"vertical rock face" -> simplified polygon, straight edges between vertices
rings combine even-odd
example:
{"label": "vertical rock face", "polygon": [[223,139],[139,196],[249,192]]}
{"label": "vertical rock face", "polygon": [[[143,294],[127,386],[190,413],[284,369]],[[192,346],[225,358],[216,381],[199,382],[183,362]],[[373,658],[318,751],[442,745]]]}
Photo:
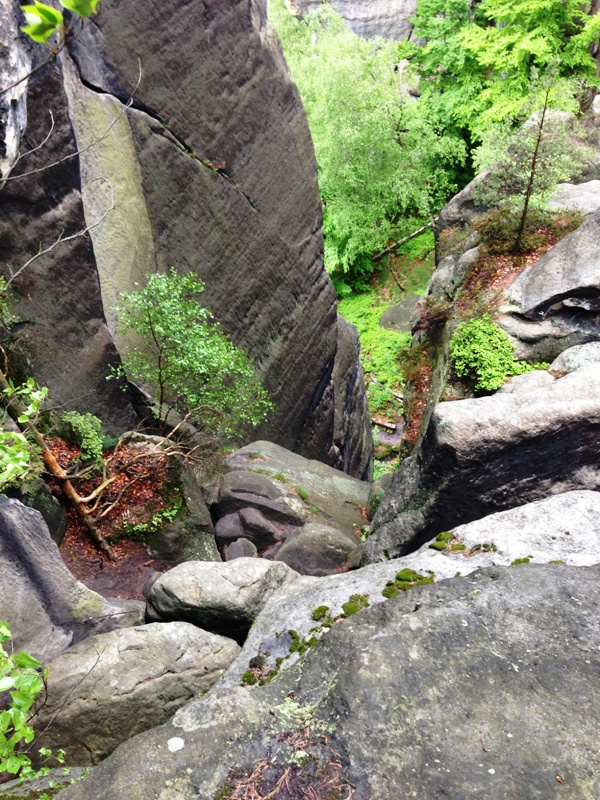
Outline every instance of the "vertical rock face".
{"label": "vertical rock face", "polygon": [[[416,0],[331,0],[331,4],[337,12],[343,16],[357,35],[367,38],[378,36],[393,39],[402,40],[410,37],[412,30],[410,19],[416,11]],[[290,0],[287,5],[293,10],[295,6],[300,12],[314,9],[320,3],[313,0]]]}
{"label": "vertical rock face", "polygon": [[[129,344],[119,331],[114,307],[120,292],[131,290],[149,271],[196,271],[206,283],[205,302],[236,344],[253,357],[276,404],[276,411],[258,434],[289,448],[365,477],[369,470],[370,446],[364,447],[368,418],[355,345],[349,369],[347,344],[342,348],[344,368],[337,365],[339,331],[334,290],[323,268],[321,210],[312,145],[300,100],[266,16],[263,0],[172,2],[167,9],[159,0],[146,0],[143,15],[134,0],[113,0],[96,22],[68,44],[57,65],[46,66],[29,80],[29,118],[22,151],[42,140],[48,129],[47,107],[51,106],[56,123],[46,146],[17,166],[14,173],[56,160],[70,150],[80,154],[52,169],[8,184],[0,199],[5,210],[0,251],[1,262],[23,263],[43,242],[46,247],[63,227],[68,233],[90,227],[89,235],[63,245],[28,269],[16,286],[22,295],[22,314],[37,321],[27,330],[39,332],[45,344],[28,365],[61,401],[76,407],[74,382],[89,395],[79,405],[100,414],[116,429],[131,415],[125,398],[114,396],[99,377]],[[66,359],[62,329],[69,325],[78,329]],[[40,58],[37,49],[20,44]]]}

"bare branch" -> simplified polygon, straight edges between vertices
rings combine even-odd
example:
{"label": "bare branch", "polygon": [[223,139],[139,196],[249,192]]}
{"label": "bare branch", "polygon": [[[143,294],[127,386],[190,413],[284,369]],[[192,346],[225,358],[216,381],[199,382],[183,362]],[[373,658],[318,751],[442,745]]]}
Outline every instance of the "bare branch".
{"label": "bare branch", "polygon": [[[11,171],[21,159],[38,151],[47,143],[51,136],[55,126],[55,122],[52,110],[50,108],[49,113],[51,121],[51,125],[49,130],[42,142],[32,149],[18,155],[12,166]],[[8,178],[8,176],[2,180],[3,185]]]}
{"label": "bare branch", "polygon": [[[2,184],[40,173],[59,165],[86,152],[105,139],[114,126],[133,104],[134,96],[141,83],[142,75],[141,61],[138,58],[138,78],[129,98],[101,135],[89,144],[78,150],[41,167],[16,175],[9,176],[2,180]],[[24,154],[24,156],[39,149],[39,146],[34,150]]]}
{"label": "bare branch", "polygon": [[431,221],[411,234],[393,243],[379,252],[372,256],[372,261],[378,261],[384,256],[392,252],[396,249],[424,232],[429,228],[434,226],[435,220],[431,218]]}
{"label": "bare branch", "polygon": [[60,233],[57,239],[48,247],[42,250],[41,245],[39,251],[26,262],[14,273],[11,269],[11,274],[5,285],[4,290],[8,289],[17,277],[35,261],[39,258],[50,253],[60,245],[84,236],[102,223],[109,213],[115,209],[114,192],[114,188],[108,179],[102,177],[95,180],[101,180],[109,186],[111,193],[111,204],[97,220],[85,228],[67,237],[63,236],[64,231]]}

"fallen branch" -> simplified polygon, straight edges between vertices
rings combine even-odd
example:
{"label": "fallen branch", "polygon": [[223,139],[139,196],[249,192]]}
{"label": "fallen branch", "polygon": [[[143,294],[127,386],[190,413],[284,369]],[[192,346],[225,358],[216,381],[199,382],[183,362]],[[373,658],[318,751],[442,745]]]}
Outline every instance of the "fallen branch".
{"label": "fallen branch", "polygon": [[372,256],[372,261],[378,261],[386,255],[392,252],[402,245],[425,232],[428,228],[432,228],[436,220],[433,220],[428,223],[409,235],[393,243],[378,253]]}

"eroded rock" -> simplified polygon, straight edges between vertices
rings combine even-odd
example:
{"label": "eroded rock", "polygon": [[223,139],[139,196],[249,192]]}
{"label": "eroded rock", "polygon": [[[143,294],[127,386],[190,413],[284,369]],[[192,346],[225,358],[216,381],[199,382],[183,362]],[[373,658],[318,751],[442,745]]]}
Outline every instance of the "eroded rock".
{"label": "eroded rock", "polygon": [[359,539],[355,536],[331,527],[314,523],[309,523],[297,531],[290,534],[278,551],[275,560],[284,562],[298,573],[305,575],[323,576],[347,567],[350,556],[360,543]]}
{"label": "eroded rock", "polygon": [[600,488],[597,452],[600,442],[600,364],[591,364],[546,386],[523,393],[500,393],[489,397],[442,403],[436,406],[418,453],[403,462],[385,493],[373,523],[366,549],[367,561],[376,561],[399,556],[412,551],[441,532],[499,511],[571,490]]}
{"label": "eroded rock", "polygon": [[37,745],[54,749],[65,748],[69,762],[82,766],[95,764],[108,755],[122,742],[143,731],[163,723],[187,701],[211,688],[238,654],[240,648],[233,640],[215,635],[185,622],[172,622],[133,627],[91,637],[66,650],[49,663],[49,688],[47,701],[34,723],[37,733],[44,732]]}
{"label": "eroded rock", "polygon": [[197,562],[186,562],[165,573],[152,586],[148,595],[146,613],[148,619],[154,621],[182,620],[242,641],[255,618],[273,592],[284,584],[293,583],[299,576],[285,564],[254,558],[237,558],[225,563]]}
{"label": "eroded rock", "polygon": [[[304,745],[325,771],[334,749],[339,766],[338,783],[352,788],[354,800],[397,800],[412,797],[451,797],[456,800],[493,797],[516,800],[562,793],[571,800],[590,800],[600,792],[600,759],[594,749],[581,744],[594,741],[600,705],[596,679],[600,668],[600,568],[525,565],[517,568],[492,568],[472,575],[410,590],[400,597],[362,611],[336,626],[296,665],[261,688],[214,688],[207,697],[186,705],[165,726],[137,736],[97,767],[88,779],[63,791],[61,800],[145,800],[149,797],[212,800],[233,774],[249,776],[262,759],[272,764],[276,779],[286,773],[294,788],[302,769],[287,736],[309,728],[314,745]],[[319,779],[307,770],[308,785]]]}
{"label": "eroded rock", "polygon": [[45,662],[72,644],[94,633],[135,624],[142,621],[143,604],[136,601],[107,600],[75,579],[63,561],[39,512],[24,506],[19,502],[0,496],[0,602],[2,618],[10,624],[15,649],[23,649]]}

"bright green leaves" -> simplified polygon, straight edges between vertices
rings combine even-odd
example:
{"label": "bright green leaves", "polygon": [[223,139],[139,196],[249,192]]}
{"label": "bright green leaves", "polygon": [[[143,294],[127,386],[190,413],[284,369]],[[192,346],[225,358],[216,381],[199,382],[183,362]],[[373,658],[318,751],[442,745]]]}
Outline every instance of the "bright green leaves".
{"label": "bright green leaves", "polygon": [[99,0],[59,0],[61,5],[68,10],[84,18],[89,18],[95,11]]}
{"label": "bright green leaves", "polygon": [[21,30],[30,36],[33,41],[40,43],[47,43],[49,38],[56,32],[63,27],[63,16],[61,12],[49,6],[35,0],[35,5],[20,6],[26,18],[27,25],[22,27]]}
{"label": "bright green leaves", "polygon": [[[49,44],[49,40],[52,35],[58,32],[66,33],[62,12],[50,6],[35,0],[34,5],[27,5],[21,6],[27,24],[20,29],[34,41],[43,44]],[[59,0],[61,5],[81,18],[89,18],[96,10],[99,0]]]}
{"label": "bright green leaves", "polygon": [[[0,421],[0,488],[20,483],[26,478],[33,468],[39,448],[29,440],[25,434],[4,428]],[[18,387],[11,386],[3,391],[6,398],[5,405],[10,403],[11,398],[16,398],[25,406],[24,413],[19,416],[19,422],[23,424],[36,421],[48,391],[46,387],[38,388],[32,378],[28,379],[22,386]]]}
{"label": "bright green leaves", "polygon": [[163,420],[169,408],[174,408],[183,413],[192,412],[196,422],[211,432],[236,436],[246,427],[260,423],[273,407],[254,370],[251,359],[236,347],[213,319],[209,310],[200,303],[198,296],[204,289],[204,284],[196,274],[179,275],[173,269],[170,274],[154,274],[149,276],[146,288],[122,295],[118,310],[120,326],[137,334],[143,342],[127,353],[123,360],[128,375],[135,380],[140,380],[150,387],[162,407],[160,413]]}
{"label": "bright green leaves", "polygon": [[[28,723],[32,709],[38,696],[43,689],[47,678],[47,672],[39,661],[26,653],[9,654],[0,644],[0,692],[10,692],[10,703],[0,714],[0,773],[5,772],[15,775],[19,772],[22,778],[35,776],[29,756],[20,752],[20,743],[31,743],[34,738],[34,730]],[[6,622],[0,622],[0,641],[5,642],[11,639],[10,629]]]}

